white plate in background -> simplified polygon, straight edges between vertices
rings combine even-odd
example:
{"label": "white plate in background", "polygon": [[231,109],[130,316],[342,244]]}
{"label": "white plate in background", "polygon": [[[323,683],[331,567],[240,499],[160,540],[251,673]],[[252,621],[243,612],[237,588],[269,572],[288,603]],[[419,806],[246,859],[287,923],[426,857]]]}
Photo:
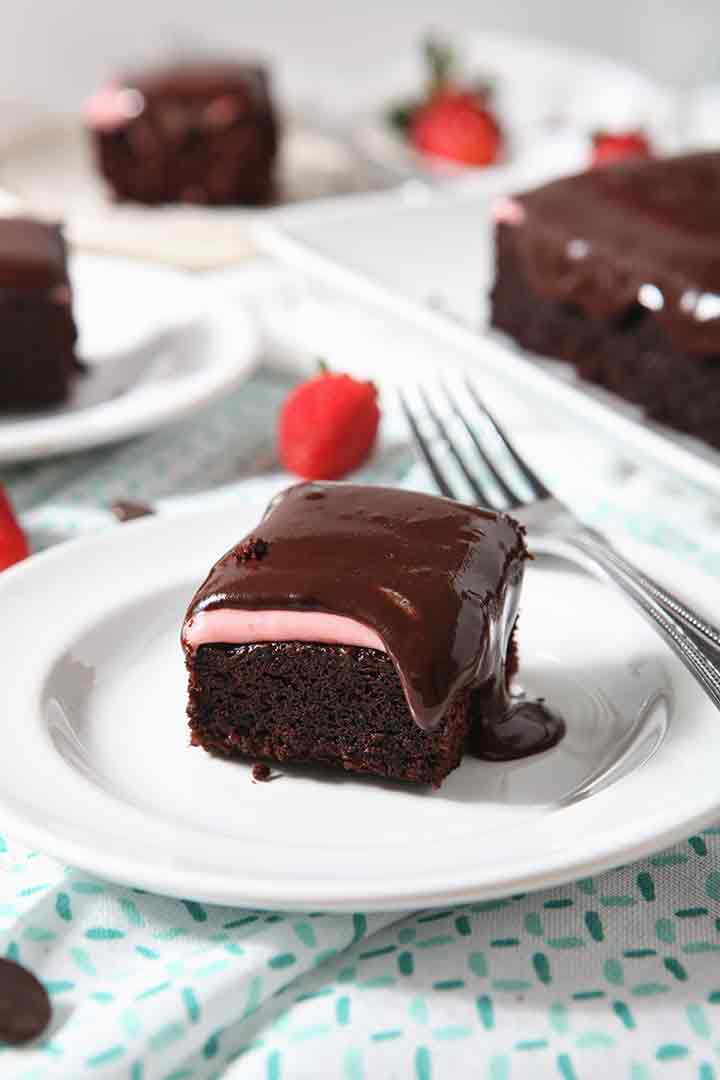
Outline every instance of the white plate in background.
{"label": "white plate in background", "polygon": [[[716,710],[665,645],[621,597],[575,571],[539,559],[529,566],[520,617],[521,682],[530,693],[545,696],[565,717],[569,733],[560,745],[544,755],[505,765],[466,760],[437,791],[313,769],[286,768],[272,784],[252,784],[250,762],[220,761],[188,745],[185,711],[186,677],[178,638],[184,608],[212,562],[258,520],[262,507],[245,500],[230,514],[228,508],[128,525],[63,545],[0,576],[0,651],[15,674],[5,687],[0,764],[0,813],[10,835],[95,874],[170,895],[255,907],[306,910],[412,909],[508,894],[559,883],[634,859],[690,834],[720,815],[716,762],[720,756],[720,727]],[[720,583],[654,550],[631,546],[627,553],[661,581],[682,585],[687,602],[707,611],[720,604]],[[41,606],[26,603],[29,591],[44,598]]]}
{"label": "white plate in background", "polygon": [[74,309],[79,331],[78,355],[87,365],[87,371],[74,377],[69,399],[58,407],[25,413],[0,412],[0,463],[30,460],[114,442],[166,424],[202,406],[249,374],[257,360],[259,345],[256,327],[241,307],[219,297],[196,277],[178,270],[113,257],[86,253],[71,257],[70,270],[74,293]]}
{"label": "white plate in background", "polygon": [[[264,210],[243,206],[211,207],[175,205],[147,207],[139,204],[114,202],[95,167],[90,139],[79,120],[64,118],[28,119],[0,139],[0,196],[42,216],[65,221],[69,239],[76,247],[162,262],[189,269],[203,269],[232,263],[253,253],[248,224]],[[386,185],[388,176],[376,166],[362,163],[357,152],[346,141],[316,126],[291,121],[286,125],[277,170],[280,205]]]}

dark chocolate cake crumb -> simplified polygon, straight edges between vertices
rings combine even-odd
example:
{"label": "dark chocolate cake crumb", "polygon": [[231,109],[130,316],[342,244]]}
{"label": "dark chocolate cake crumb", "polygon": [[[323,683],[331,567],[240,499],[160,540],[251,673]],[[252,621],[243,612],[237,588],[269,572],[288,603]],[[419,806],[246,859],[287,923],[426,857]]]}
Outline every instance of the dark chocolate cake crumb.
{"label": "dark chocolate cake crumb", "polygon": [[252,778],[253,782],[268,782],[271,778],[271,768],[265,763],[257,763],[253,765],[252,772]]}
{"label": "dark chocolate cake crumb", "polygon": [[247,563],[253,561],[260,561],[267,555],[269,547],[268,543],[262,539],[250,535],[245,541],[235,552],[235,557],[238,563]]}
{"label": "dark chocolate cake crumb", "polygon": [[122,523],[128,522],[142,517],[154,514],[154,509],[148,504],[143,501],[118,498],[110,504],[110,509],[114,516]]}
{"label": "dark chocolate cake crumb", "polygon": [[29,971],[18,963],[0,957],[0,1041],[14,1045],[26,1043],[42,1034],[49,1024],[51,1017],[51,1008],[47,991],[40,981]]}

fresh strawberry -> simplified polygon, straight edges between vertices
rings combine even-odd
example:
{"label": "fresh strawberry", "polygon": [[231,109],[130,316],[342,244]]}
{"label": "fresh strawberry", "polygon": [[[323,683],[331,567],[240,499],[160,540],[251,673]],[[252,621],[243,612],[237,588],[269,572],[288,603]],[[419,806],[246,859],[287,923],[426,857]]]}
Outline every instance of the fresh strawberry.
{"label": "fresh strawberry", "polygon": [[630,158],[638,158],[647,159],[653,156],[649,141],[641,130],[620,133],[598,132],[593,135],[591,163],[593,167],[602,166]]}
{"label": "fresh strawberry", "polygon": [[443,39],[431,36],[423,44],[424,63],[427,75],[424,92],[420,98],[398,103],[387,113],[390,125],[409,140],[410,144],[422,154],[471,166],[487,165],[497,160],[502,150],[503,138],[498,122],[489,104],[490,86],[475,79],[471,83],[459,76],[452,47]]}
{"label": "fresh strawberry", "polygon": [[279,424],[279,451],[281,459],[287,469],[307,479],[337,479],[359,466],[369,455],[375,442],[380,416],[374,383],[359,381],[348,375],[325,371],[295,388],[286,399],[281,412]]}
{"label": "fresh strawberry", "polygon": [[25,558],[30,554],[28,542],[15,517],[9,501],[4,491],[0,487],[0,572]]}
{"label": "fresh strawberry", "polygon": [[483,98],[471,93],[448,89],[437,95],[415,113],[410,126],[410,139],[413,146],[423,154],[450,160],[470,166],[481,166],[491,164],[499,157],[502,147],[502,135],[494,114],[485,106]]}

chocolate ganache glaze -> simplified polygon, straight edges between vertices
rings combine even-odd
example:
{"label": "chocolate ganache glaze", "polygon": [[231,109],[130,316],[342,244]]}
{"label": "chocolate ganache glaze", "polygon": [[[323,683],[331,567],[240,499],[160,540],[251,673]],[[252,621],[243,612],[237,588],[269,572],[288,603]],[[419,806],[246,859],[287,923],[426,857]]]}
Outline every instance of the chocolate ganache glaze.
{"label": "chocolate ganache glaze", "polygon": [[[458,691],[471,690],[479,695],[470,707],[482,714],[481,729],[471,748],[481,756],[486,745],[489,757],[518,757],[549,747],[560,738],[565,728],[548,713],[531,717],[531,703],[510,704],[506,660],[516,616],[526,551],[522,528],[508,516],[432,496],[394,489],[337,483],[305,483],[286,490],[271,503],[259,527],[218,561],[190,604],[183,629],[184,648],[193,620],[201,613],[220,609],[309,611],[349,617],[371,628],[380,637],[399,675],[412,717],[421,728],[430,729],[440,722]],[[528,722],[514,716],[520,704]]]}
{"label": "chocolate ganache glaze", "polygon": [[25,217],[9,217],[0,219],[0,288],[15,291],[30,289],[52,289],[61,286],[69,286],[69,281],[66,262],[66,247],[61,229],[56,225]]}
{"label": "chocolate ganache glaze", "polygon": [[504,201],[497,214],[502,227],[513,227],[532,287],[542,296],[573,303],[587,313],[605,318],[624,316],[638,304],[652,313],[678,347],[695,355],[720,355],[720,152],[704,152],[657,160],[631,160],[564,178]]}

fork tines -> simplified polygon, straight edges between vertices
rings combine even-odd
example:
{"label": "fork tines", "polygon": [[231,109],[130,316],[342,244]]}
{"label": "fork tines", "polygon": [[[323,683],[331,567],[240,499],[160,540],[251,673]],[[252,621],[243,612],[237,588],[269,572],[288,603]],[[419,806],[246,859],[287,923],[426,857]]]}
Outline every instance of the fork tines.
{"label": "fork tines", "polygon": [[476,502],[499,509],[510,509],[526,502],[549,497],[550,493],[512,445],[496,420],[484,404],[471,380],[466,376],[458,386],[452,386],[445,380],[431,387],[419,385],[412,398],[406,391],[400,391],[401,404],[420,454],[428,467],[439,490],[449,498]]}

